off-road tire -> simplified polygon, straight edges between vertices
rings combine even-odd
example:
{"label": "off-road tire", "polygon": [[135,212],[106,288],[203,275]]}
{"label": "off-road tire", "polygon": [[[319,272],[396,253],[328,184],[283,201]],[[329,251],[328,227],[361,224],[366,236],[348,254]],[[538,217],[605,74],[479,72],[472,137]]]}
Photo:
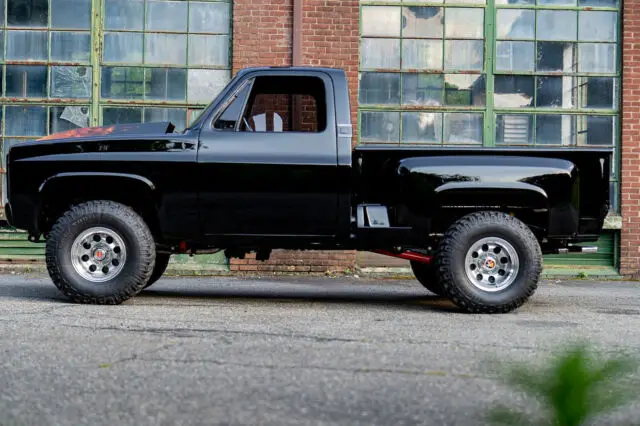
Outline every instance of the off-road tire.
{"label": "off-road tire", "polygon": [[155,261],[155,266],[151,276],[144,288],[148,288],[149,287],[156,282],[162,277],[168,266],[171,254],[161,253],[157,253]]}
{"label": "off-road tire", "polygon": [[[154,238],[145,222],[133,209],[113,201],[91,201],[74,206],[57,220],[49,234],[46,243],[46,265],[50,276],[55,286],[73,302],[89,304],[119,304],[136,295],[144,288],[153,272],[156,258]],[[85,230],[96,226],[110,228],[122,237],[127,251],[127,258],[119,274],[110,280],[102,283],[95,283],[84,278],[76,272],[71,261],[71,247],[76,237]]]}
{"label": "off-road tire", "polygon": [[432,264],[427,264],[422,262],[413,261],[409,262],[414,275],[417,281],[424,287],[431,292],[439,296],[443,296],[443,290],[441,285],[438,280],[435,266]]}
{"label": "off-road tire", "polygon": [[[542,255],[539,243],[535,236],[527,226],[519,220],[504,213],[492,211],[484,211],[470,214],[458,220],[446,232],[436,255],[437,274],[445,296],[452,300],[458,307],[467,312],[491,314],[511,312],[522,306],[536,292],[542,269]],[[497,292],[484,291],[472,284],[465,272],[465,256],[471,245],[485,237],[496,237],[504,239],[514,247],[519,257],[519,269],[514,282],[504,289]]]}

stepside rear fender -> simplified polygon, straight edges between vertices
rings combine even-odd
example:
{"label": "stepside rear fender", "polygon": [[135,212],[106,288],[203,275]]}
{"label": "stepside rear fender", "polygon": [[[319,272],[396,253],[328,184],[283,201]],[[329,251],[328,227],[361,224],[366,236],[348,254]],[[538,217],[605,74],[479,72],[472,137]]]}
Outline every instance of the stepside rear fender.
{"label": "stepside rear fender", "polygon": [[504,155],[468,156],[454,156],[413,157],[400,160],[396,170],[400,185],[401,201],[414,214],[434,218],[448,215],[452,209],[463,210],[497,209],[514,212],[533,211],[545,215],[542,223],[537,224],[546,230],[547,234],[560,235],[573,235],[579,231],[578,171],[571,161],[561,159]]}

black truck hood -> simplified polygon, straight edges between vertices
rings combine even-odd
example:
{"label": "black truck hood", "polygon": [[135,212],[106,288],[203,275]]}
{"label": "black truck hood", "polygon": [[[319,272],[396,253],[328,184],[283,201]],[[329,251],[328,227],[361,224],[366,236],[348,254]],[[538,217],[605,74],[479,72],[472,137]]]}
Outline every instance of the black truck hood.
{"label": "black truck hood", "polygon": [[107,126],[79,128],[57,133],[38,139],[37,141],[70,140],[82,139],[86,140],[94,137],[117,136],[128,135],[145,136],[160,135],[172,133],[175,127],[171,122],[149,122],[151,123],[129,124],[123,124]]}

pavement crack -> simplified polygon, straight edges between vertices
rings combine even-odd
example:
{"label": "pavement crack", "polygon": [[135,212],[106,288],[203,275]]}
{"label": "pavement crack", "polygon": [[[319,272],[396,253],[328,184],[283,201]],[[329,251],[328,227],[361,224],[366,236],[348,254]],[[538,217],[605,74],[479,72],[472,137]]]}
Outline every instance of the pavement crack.
{"label": "pavement crack", "polygon": [[108,363],[104,363],[100,364],[100,368],[108,368],[113,366],[117,364],[120,364],[140,359],[144,356],[153,354],[176,345],[176,343],[168,343],[152,349],[138,353],[134,353],[130,356],[117,359],[114,361]]}

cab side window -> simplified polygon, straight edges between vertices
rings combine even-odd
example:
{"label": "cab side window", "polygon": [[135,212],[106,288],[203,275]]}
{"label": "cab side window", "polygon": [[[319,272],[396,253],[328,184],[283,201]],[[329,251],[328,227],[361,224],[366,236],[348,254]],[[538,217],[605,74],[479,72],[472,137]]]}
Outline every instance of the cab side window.
{"label": "cab side window", "polygon": [[320,78],[305,76],[263,76],[255,78],[252,85],[246,86],[215,123],[214,127],[220,129],[232,129],[243,132],[296,132],[315,133],[324,131],[326,127],[326,103],[324,83]]}

